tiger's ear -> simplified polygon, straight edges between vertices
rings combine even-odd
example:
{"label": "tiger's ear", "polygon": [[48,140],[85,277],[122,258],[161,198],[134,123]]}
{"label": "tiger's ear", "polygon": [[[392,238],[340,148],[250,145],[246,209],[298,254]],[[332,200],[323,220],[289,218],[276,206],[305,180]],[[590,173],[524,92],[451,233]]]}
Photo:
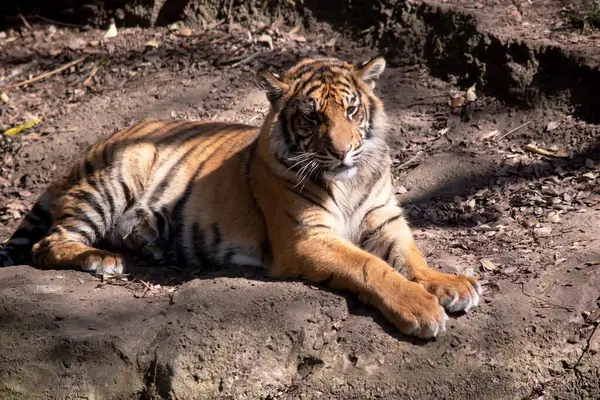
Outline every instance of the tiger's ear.
{"label": "tiger's ear", "polygon": [[258,85],[266,94],[268,100],[273,106],[277,106],[289,89],[289,85],[282,81],[279,75],[271,73],[271,72],[265,69],[262,69],[257,72],[256,81]]}
{"label": "tiger's ear", "polygon": [[355,66],[354,70],[357,77],[362,80],[373,88],[375,87],[375,83],[385,69],[386,63],[385,59],[379,56],[370,60],[359,65]]}

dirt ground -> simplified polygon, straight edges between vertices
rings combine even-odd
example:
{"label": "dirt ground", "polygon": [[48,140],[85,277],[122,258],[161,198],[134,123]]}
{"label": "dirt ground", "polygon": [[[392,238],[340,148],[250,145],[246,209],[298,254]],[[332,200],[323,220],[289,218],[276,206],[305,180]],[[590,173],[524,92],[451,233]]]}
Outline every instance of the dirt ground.
{"label": "dirt ground", "polygon": [[[126,280],[106,281],[78,271],[41,271],[25,265],[0,269],[0,399],[298,399],[599,399],[600,331],[600,171],[599,126],[558,97],[532,103],[512,103],[476,90],[477,101],[454,111],[448,103],[459,79],[440,80],[425,64],[388,67],[377,89],[385,103],[392,126],[397,193],[415,230],[416,239],[433,265],[447,272],[474,273],[485,287],[483,303],[470,314],[451,319],[449,330],[435,341],[423,342],[402,336],[377,312],[350,296],[307,283],[272,281],[263,270],[232,269],[209,272],[138,266]],[[15,136],[0,135],[0,239],[7,239],[36,197],[91,142],[143,117],[223,120],[259,124],[268,107],[265,97],[252,84],[256,68],[285,69],[306,55],[325,54],[360,62],[380,51],[323,23],[307,29],[282,24],[243,26],[223,21],[204,27],[119,28],[117,37],[103,38],[105,30],[36,23],[0,32],[0,89],[86,57],[64,71],[27,86],[4,90],[0,105],[0,129],[5,130],[39,117],[41,123]],[[526,22],[565,31],[568,37],[579,37],[576,51],[591,55],[581,62],[592,62],[598,43],[596,30],[583,35],[581,28],[555,24],[558,13],[522,11],[531,2],[510,2],[520,14],[519,29]],[[499,32],[515,24],[514,8],[498,2],[482,2],[474,8],[483,27],[493,19]],[[441,1],[463,13],[470,2]],[[534,35],[537,29],[509,31],[512,36]],[[550,37],[556,47],[563,36]]]}

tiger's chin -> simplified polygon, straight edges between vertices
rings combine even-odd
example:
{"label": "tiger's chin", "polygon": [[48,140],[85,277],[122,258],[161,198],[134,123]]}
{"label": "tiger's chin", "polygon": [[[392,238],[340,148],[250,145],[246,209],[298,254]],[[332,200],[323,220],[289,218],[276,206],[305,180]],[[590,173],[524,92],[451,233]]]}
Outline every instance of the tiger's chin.
{"label": "tiger's chin", "polygon": [[358,170],[357,166],[348,167],[341,165],[333,169],[325,170],[323,173],[323,177],[327,179],[334,180],[343,180],[353,178],[356,174]]}

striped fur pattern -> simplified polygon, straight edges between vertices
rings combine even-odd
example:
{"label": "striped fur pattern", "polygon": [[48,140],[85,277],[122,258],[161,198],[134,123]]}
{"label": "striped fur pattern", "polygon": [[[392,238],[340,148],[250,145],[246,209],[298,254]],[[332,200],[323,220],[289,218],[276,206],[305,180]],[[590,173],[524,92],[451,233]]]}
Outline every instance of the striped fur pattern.
{"label": "striped fur pattern", "polygon": [[92,145],[64,179],[48,188],[0,253],[0,267],[31,261],[42,268],[79,268],[99,274],[121,274],[125,269],[123,256],[99,248],[104,241],[159,259],[190,266],[265,265],[278,278],[302,278],[352,292],[376,307],[403,333],[424,338],[434,337],[445,329],[446,312],[466,311],[477,305],[481,291],[476,279],[461,275],[447,275],[429,268],[393,195],[390,156],[386,141],[386,119],[382,104],[372,90],[386,65],[380,56],[358,66],[332,58],[305,59],[280,76],[263,69],[257,73],[257,83],[265,92],[272,106],[261,128],[217,122],[142,121]]}

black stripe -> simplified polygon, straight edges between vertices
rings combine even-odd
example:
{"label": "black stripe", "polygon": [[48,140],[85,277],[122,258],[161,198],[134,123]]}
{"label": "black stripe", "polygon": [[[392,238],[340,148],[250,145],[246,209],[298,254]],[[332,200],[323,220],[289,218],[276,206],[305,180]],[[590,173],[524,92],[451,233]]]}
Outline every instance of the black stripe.
{"label": "black stripe", "polygon": [[109,156],[112,152],[112,148],[114,147],[110,145],[105,142],[102,150],[101,155],[103,163],[103,167],[107,167],[108,166],[110,162],[110,158]]}
{"label": "black stripe", "polygon": [[84,168],[87,175],[88,176],[92,175],[94,173],[95,169],[93,165],[90,161],[86,159],[84,163]]}
{"label": "black stripe", "polygon": [[385,254],[383,258],[387,263],[393,251],[396,244],[396,243],[394,240],[388,247]]}
{"label": "black stripe", "polygon": [[192,226],[192,239],[194,247],[194,253],[196,257],[200,262],[200,266],[205,268],[210,266],[210,262],[205,252],[205,236],[198,222],[195,222]]}
{"label": "black stripe", "polygon": [[305,94],[306,96],[310,96],[310,95],[321,87],[321,84],[316,84],[308,90]]}
{"label": "black stripe", "polygon": [[78,206],[74,211],[78,214],[76,218],[80,222],[84,223],[94,231],[95,238],[100,239],[103,235],[103,230],[101,226],[100,226],[89,216],[88,211]]}
{"label": "black stripe", "polygon": [[110,213],[106,214],[106,220],[103,214],[103,222],[106,227],[112,226],[112,222],[115,217],[115,204],[114,199],[107,184],[106,180],[100,180],[93,176],[88,178],[88,183],[101,195],[103,200],[107,200],[109,208],[109,212]]}
{"label": "black stripe", "polygon": [[127,204],[128,207],[129,205],[133,199],[134,198],[132,190],[128,187],[127,183],[122,179],[122,173],[118,174],[121,175],[119,179],[118,178],[118,182],[121,187],[122,188],[126,204]]}
{"label": "black stripe", "polygon": [[390,218],[389,218],[375,228],[370,230],[365,233],[365,236],[361,243],[361,247],[364,247],[369,240],[376,235],[381,233],[381,232],[386,225],[395,221],[401,218],[402,214],[400,213]]}
{"label": "black stripe", "polygon": [[367,262],[364,262],[363,265],[362,269],[363,275],[363,282],[366,283],[367,283],[368,277],[367,268],[366,270],[367,264]]}
{"label": "black stripe", "polygon": [[[69,192],[69,195],[74,198],[82,201],[90,206],[101,218],[105,227],[109,226],[108,225],[107,216],[104,211],[101,205],[97,200],[94,195],[81,189],[75,191]],[[82,213],[86,213],[86,211],[82,211]],[[80,216],[75,217],[80,219]]]}
{"label": "black stripe", "polygon": [[[184,229],[183,212],[187,203],[188,202],[193,190],[193,183],[202,171],[205,164],[214,154],[219,149],[214,149],[212,153],[204,158],[204,160],[200,163],[192,176],[188,181],[185,191],[173,207],[172,216],[173,228],[176,233],[173,237],[176,249],[178,262],[185,256],[185,249],[183,245]],[[210,143],[210,145],[214,144],[218,139]]]}
{"label": "black stripe", "polygon": [[368,128],[365,133],[365,139],[369,139],[373,137],[373,131],[372,127],[373,123],[373,119],[375,112],[375,103],[370,97],[369,99],[368,113],[368,117],[369,123]]}
{"label": "black stripe", "polygon": [[292,152],[296,151],[296,146],[292,134],[289,129],[287,120],[284,118],[280,118],[280,125],[281,133],[282,135],[288,151]]}
{"label": "black stripe", "polygon": [[380,205],[372,208],[367,212],[363,218],[363,221],[373,212],[382,208],[388,205],[387,203]]}
{"label": "black stripe", "polygon": [[217,223],[213,223],[211,226],[212,231],[213,235],[212,249],[213,253],[218,254],[219,252],[218,246],[222,243],[222,234],[219,226]]}
{"label": "black stripe", "polygon": [[366,201],[372,193],[372,191],[377,183],[380,181],[383,173],[379,168],[374,171],[375,175],[370,182],[370,185],[366,188],[361,189],[364,191],[364,192],[361,198],[358,203],[355,207],[355,209],[359,209]]}
{"label": "black stripe", "polygon": [[95,238],[91,237],[90,233],[77,227],[71,226],[63,226],[65,225],[61,226],[67,231],[78,234],[84,237],[87,243],[85,244],[90,245],[94,243],[94,239]]}
{"label": "black stripe", "polygon": [[[116,202],[111,190],[111,187],[107,185],[105,187],[104,184],[102,186],[105,190],[104,195],[108,203],[110,212],[111,220],[115,218],[116,218]],[[104,182],[102,183],[107,183],[108,182]]]}
{"label": "black stripe", "polygon": [[163,238],[168,240],[168,239],[170,232],[169,233],[165,231],[165,229],[167,225],[167,219],[164,217],[168,214],[168,210],[166,206],[162,206],[160,211],[154,210],[152,210],[157,221],[157,228],[159,231],[160,236],[164,237]]}
{"label": "black stripe", "polygon": [[175,162],[174,166],[171,171],[169,171],[167,178],[163,180],[153,192],[150,197],[149,204],[157,204],[167,190],[170,184],[180,171],[184,166],[185,162],[194,152],[199,149],[193,146],[188,150]]}
{"label": "black stripe", "polygon": [[[284,183],[284,187],[303,199],[309,203],[320,208],[329,213],[332,212],[328,209],[317,200],[312,198],[308,194],[310,193],[313,197],[319,197],[305,188],[301,191],[296,191],[294,187],[292,182],[290,182],[284,178],[282,178],[282,182]],[[291,187],[288,185],[292,185]]]}
{"label": "black stripe", "polygon": [[295,223],[295,224],[304,228],[312,228],[329,229],[327,230],[332,229],[330,226],[322,224],[314,224],[308,223],[298,219],[290,213],[288,211],[284,211],[284,214]]}

